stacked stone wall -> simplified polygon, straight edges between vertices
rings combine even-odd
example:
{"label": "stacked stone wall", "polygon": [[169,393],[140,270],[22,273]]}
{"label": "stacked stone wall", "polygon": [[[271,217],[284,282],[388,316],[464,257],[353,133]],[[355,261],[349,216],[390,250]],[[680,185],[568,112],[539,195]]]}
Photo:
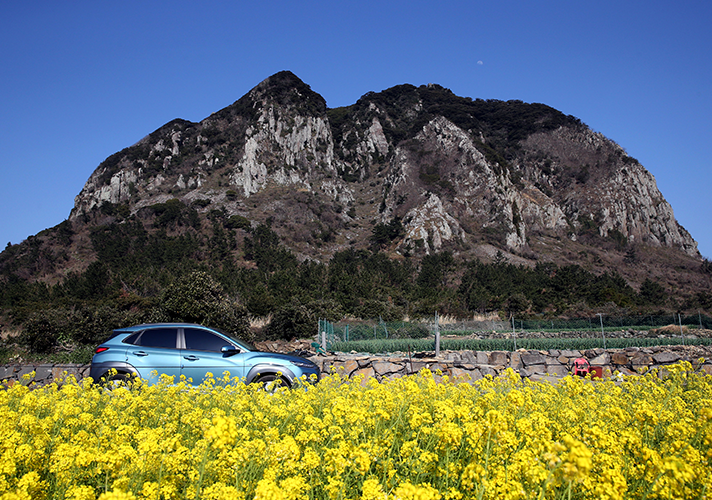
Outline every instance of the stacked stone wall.
{"label": "stacked stone wall", "polygon": [[673,364],[684,361],[691,363],[696,370],[701,370],[712,375],[712,347],[667,346],[661,347],[614,349],[532,351],[528,350],[510,351],[445,351],[438,357],[393,356],[377,357],[354,354],[338,354],[327,356],[315,356],[310,358],[326,373],[333,371],[350,378],[361,375],[367,378],[371,377],[381,380],[409,375],[424,369],[454,378],[475,381],[488,375],[497,376],[510,367],[523,378],[563,377],[572,372],[574,359],[585,358],[591,366],[599,368],[604,377],[619,373],[625,376],[638,375]]}
{"label": "stacked stone wall", "polygon": [[28,382],[33,382],[42,385],[71,376],[78,380],[81,380],[89,375],[89,365],[71,364],[17,364],[0,366],[0,381],[6,381],[10,383],[16,382],[28,376]]}
{"label": "stacked stone wall", "polygon": [[[691,363],[695,369],[712,375],[712,347],[688,346],[663,346],[659,347],[616,349],[526,351],[444,351],[437,357],[432,354],[377,356],[341,353],[308,356],[319,366],[323,373],[337,373],[350,379],[361,375],[365,379],[374,378],[379,381],[409,375],[427,369],[439,375],[446,375],[455,379],[476,381],[488,375],[497,376],[510,367],[524,378],[552,378],[567,376],[572,370],[574,359],[585,358],[592,367],[598,367],[605,378],[619,373],[625,376],[638,375],[684,361]],[[79,380],[89,375],[89,365],[53,364],[0,365],[0,380],[17,381],[34,372],[31,382],[46,384],[70,374]]]}

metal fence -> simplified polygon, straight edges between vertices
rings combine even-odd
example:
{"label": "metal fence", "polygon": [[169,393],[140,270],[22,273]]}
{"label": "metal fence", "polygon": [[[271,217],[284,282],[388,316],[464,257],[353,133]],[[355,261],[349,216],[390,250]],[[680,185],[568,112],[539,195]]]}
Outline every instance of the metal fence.
{"label": "metal fence", "polygon": [[386,322],[381,319],[365,321],[353,321],[333,323],[320,318],[319,322],[317,339],[322,347],[331,345],[335,342],[346,342],[359,340],[382,339],[422,338],[432,337],[438,325],[438,321],[410,322]]}
{"label": "metal fence", "polygon": [[434,338],[441,336],[498,336],[527,337],[532,335],[549,334],[568,337],[615,336],[612,332],[644,331],[672,325],[680,328],[681,333],[683,326],[689,328],[712,329],[712,318],[700,313],[694,315],[660,315],[612,316],[601,314],[592,317],[561,319],[519,319],[514,317],[504,320],[498,317],[465,321],[444,320],[436,315],[431,318],[415,322],[411,321],[387,322],[381,319],[364,321],[343,321],[335,323],[319,319],[317,342],[325,349],[337,342],[345,342],[363,340]]}
{"label": "metal fence", "polygon": [[584,331],[602,328],[608,330],[623,329],[646,330],[672,325],[692,327],[703,329],[712,329],[712,319],[700,313],[696,315],[687,315],[683,316],[678,314],[663,315],[611,316],[600,314],[592,317],[582,318],[543,320],[510,318],[508,328],[513,328],[524,331]]}

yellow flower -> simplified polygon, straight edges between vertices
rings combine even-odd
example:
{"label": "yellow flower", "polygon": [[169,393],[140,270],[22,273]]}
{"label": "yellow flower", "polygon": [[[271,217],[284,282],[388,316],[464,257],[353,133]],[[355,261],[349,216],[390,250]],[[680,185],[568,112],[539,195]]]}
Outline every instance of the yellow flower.
{"label": "yellow flower", "polygon": [[564,479],[568,481],[582,481],[588,474],[592,466],[592,452],[581,442],[568,435],[564,435],[563,440],[566,450],[561,467]]}
{"label": "yellow flower", "polygon": [[217,483],[204,488],[201,492],[201,498],[205,500],[244,500],[245,498],[244,492],[240,491],[233,486],[228,486],[221,483]]}
{"label": "yellow flower", "polygon": [[109,492],[103,493],[99,496],[98,500],[136,500],[136,497],[132,493],[123,491],[118,489],[116,489]]}
{"label": "yellow flower", "polygon": [[443,497],[438,491],[431,486],[426,484],[424,485],[413,485],[407,482],[406,482],[396,488],[394,494],[395,496],[395,500],[439,500]]}
{"label": "yellow flower", "polygon": [[380,482],[376,479],[370,478],[365,480],[362,487],[362,491],[361,500],[387,500],[387,495],[383,491]]}
{"label": "yellow flower", "polygon": [[264,479],[260,480],[255,491],[255,500],[300,500],[304,497],[305,493],[308,489],[308,485],[302,477],[297,476],[285,479],[278,483],[269,479]]}
{"label": "yellow flower", "polygon": [[96,498],[95,492],[93,488],[89,486],[85,485],[76,485],[70,487],[67,491],[65,497],[66,500],[95,500]]}

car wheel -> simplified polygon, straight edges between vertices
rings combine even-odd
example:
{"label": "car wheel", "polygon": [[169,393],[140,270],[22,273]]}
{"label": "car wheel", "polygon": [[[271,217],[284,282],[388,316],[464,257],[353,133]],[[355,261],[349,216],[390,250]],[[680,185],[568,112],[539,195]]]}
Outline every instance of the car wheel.
{"label": "car wheel", "polygon": [[261,385],[264,390],[270,393],[274,393],[281,387],[290,387],[288,381],[281,377],[274,374],[262,375],[253,382]]}
{"label": "car wheel", "polygon": [[121,387],[128,387],[130,380],[130,375],[125,373],[116,373],[106,379],[104,385],[107,389],[112,390]]}

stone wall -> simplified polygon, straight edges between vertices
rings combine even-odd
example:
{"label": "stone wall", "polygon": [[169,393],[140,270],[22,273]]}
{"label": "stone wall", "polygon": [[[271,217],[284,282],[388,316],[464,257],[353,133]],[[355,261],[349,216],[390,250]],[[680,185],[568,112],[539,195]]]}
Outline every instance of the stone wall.
{"label": "stone wall", "polygon": [[10,365],[0,366],[0,380],[14,382],[20,380],[25,376],[34,372],[34,376],[30,381],[43,385],[72,374],[78,381],[89,375],[89,365],[67,364],[25,364],[23,365]]}
{"label": "stone wall", "polygon": [[315,356],[310,358],[319,365],[324,372],[334,371],[348,377],[361,375],[379,380],[398,377],[414,373],[426,368],[434,372],[438,371],[453,378],[476,380],[488,375],[497,376],[509,367],[525,378],[560,377],[568,375],[571,371],[574,360],[581,357],[587,359],[592,367],[598,367],[605,378],[618,372],[626,376],[642,374],[650,370],[687,360],[697,369],[712,375],[712,347],[684,346],[666,346],[661,347],[616,349],[527,351],[445,351],[438,357],[395,356],[377,357],[354,354],[341,354],[326,356]]}
{"label": "stone wall", "polygon": [[[376,356],[340,353],[308,356],[311,360],[318,364],[324,373],[336,372],[346,377],[352,378],[360,375],[380,381],[412,374],[426,368],[450,377],[475,381],[488,375],[496,376],[511,367],[523,377],[536,379],[566,376],[571,371],[574,360],[580,357],[586,358],[592,367],[600,367],[604,377],[619,372],[625,376],[636,375],[682,361],[690,362],[694,368],[712,375],[712,347],[688,346],[661,346],[659,347],[616,349],[527,351],[444,351],[438,358],[431,354]],[[0,366],[0,380],[20,380],[23,375],[35,372],[33,382],[44,384],[61,377],[64,373],[75,376],[79,380],[88,375],[89,365],[51,364],[21,365]]]}

